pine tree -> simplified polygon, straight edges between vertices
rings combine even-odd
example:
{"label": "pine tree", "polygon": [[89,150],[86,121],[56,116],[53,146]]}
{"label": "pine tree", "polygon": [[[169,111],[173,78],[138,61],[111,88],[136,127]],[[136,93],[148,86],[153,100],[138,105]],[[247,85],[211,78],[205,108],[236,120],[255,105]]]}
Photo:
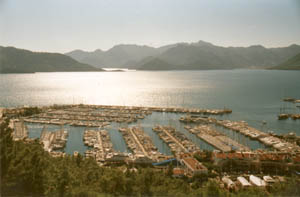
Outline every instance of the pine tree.
{"label": "pine tree", "polygon": [[12,129],[8,127],[9,123],[9,119],[7,119],[3,121],[0,126],[0,150],[1,152],[0,157],[1,163],[0,161],[1,169],[1,191],[6,182],[6,177],[11,163],[14,155],[13,154],[14,145],[12,137]]}

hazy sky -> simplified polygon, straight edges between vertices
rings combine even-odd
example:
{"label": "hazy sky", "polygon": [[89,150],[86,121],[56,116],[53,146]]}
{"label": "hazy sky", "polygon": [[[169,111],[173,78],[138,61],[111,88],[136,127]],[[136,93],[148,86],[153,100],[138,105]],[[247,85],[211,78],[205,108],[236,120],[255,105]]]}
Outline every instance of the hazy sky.
{"label": "hazy sky", "polygon": [[293,43],[300,44],[300,0],[0,0],[0,46],[13,46],[37,51],[66,52],[76,49],[93,50],[100,48],[106,50],[117,44],[143,44],[157,47],[178,42],[194,42],[202,40],[223,46],[247,46],[257,44],[261,44],[267,47],[287,46]]}

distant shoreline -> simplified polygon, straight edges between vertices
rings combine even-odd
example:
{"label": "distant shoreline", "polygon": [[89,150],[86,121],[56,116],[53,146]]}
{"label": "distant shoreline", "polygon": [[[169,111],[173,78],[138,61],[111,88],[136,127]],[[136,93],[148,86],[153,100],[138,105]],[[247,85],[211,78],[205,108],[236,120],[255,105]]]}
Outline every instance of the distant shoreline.
{"label": "distant shoreline", "polygon": [[0,74],[6,74],[4,75],[13,74],[29,74],[48,73],[78,73],[85,72],[83,73],[104,72],[167,72],[171,71],[176,72],[197,71],[226,71],[247,70],[251,70],[256,71],[254,70],[269,71],[300,71],[300,70],[296,70],[280,69],[240,69],[242,68],[234,69],[198,69],[190,70],[192,69],[181,70],[177,69],[171,70],[142,70],[136,69],[138,70],[132,69],[126,69],[108,68],[101,68],[104,70],[96,71],[58,71],[32,72],[0,72]]}

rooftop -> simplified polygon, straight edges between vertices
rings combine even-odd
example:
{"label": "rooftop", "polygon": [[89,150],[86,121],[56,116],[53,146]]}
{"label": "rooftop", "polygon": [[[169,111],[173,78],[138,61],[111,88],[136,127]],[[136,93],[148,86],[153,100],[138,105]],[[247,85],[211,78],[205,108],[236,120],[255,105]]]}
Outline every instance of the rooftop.
{"label": "rooftop", "polygon": [[195,159],[191,157],[187,158],[184,158],[183,161],[191,167],[194,171],[199,170],[206,170],[206,167],[204,166],[199,162]]}

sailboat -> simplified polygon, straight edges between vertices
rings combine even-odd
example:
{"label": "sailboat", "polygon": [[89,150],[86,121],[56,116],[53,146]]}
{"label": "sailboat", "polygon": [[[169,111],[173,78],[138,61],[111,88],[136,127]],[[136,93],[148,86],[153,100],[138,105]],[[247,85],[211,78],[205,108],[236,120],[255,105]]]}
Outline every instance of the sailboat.
{"label": "sailboat", "polygon": [[278,120],[284,120],[289,118],[289,115],[285,112],[286,110],[286,106],[282,107],[280,107],[280,112],[278,116]]}

